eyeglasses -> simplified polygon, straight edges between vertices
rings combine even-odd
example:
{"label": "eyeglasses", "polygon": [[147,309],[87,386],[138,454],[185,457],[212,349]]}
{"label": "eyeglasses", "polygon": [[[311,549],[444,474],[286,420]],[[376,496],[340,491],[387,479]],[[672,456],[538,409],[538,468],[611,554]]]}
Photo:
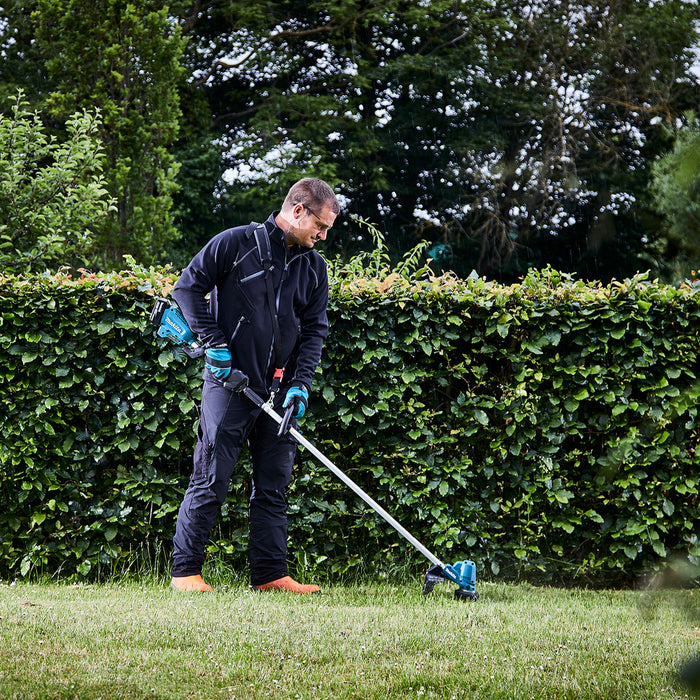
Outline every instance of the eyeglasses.
{"label": "eyeglasses", "polygon": [[322,220],[319,215],[306,205],[302,204],[303,207],[318,220],[317,226],[320,230],[327,231],[331,227]]}

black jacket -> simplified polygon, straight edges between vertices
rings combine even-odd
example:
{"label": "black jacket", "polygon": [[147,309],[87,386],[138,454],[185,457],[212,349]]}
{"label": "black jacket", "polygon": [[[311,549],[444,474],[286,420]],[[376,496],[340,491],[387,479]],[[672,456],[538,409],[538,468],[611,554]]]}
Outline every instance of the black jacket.
{"label": "black jacket", "polygon": [[[251,388],[258,392],[268,393],[275,367],[285,366],[284,384],[296,380],[310,387],[328,329],[326,310],[328,299],[328,279],[325,261],[317,252],[297,246],[288,249],[283,231],[275,225],[275,211],[264,223],[271,242],[273,268],[271,272],[276,295],[277,313],[281,336],[281,358],[273,358],[274,350],[273,324],[269,306],[265,277],[252,226],[242,226],[226,230],[212,238],[187,266],[175,286],[172,294],[191,328],[205,346],[227,345],[231,348],[233,366],[249,376]],[[209,303],[205,298],[211,292]]]}

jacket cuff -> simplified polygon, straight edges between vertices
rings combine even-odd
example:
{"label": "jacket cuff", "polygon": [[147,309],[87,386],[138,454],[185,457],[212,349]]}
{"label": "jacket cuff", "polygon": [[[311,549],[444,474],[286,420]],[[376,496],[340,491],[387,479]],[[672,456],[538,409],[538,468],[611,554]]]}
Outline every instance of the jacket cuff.
{"label": "jacket cuff", "polygon": [[305,383],[295,379],[290,383],[290,388],[294,387],[298,388],[303,389],[308,393],[310,392],[310,387],[305,384]]}

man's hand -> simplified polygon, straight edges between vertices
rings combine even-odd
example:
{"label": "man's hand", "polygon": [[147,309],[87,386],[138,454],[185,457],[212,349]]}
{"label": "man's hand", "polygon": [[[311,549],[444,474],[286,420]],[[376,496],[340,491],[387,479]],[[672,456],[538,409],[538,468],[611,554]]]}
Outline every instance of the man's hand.
{"label": "man's hand", "polygon": [[219,346],[206,349],[206,360],[205,365],[211,372],[217,380],[224,382],[231,372],[232,364],[232,357],[229,348],[225,346]]}
{"label": "man's hand", "polygon": [[294,404],[294,410],[293,412],[294,418],[298,419],[302,418],[308,405],[308,390],[300,383],[296,383],[287,391],[283,405],[285,409]]}

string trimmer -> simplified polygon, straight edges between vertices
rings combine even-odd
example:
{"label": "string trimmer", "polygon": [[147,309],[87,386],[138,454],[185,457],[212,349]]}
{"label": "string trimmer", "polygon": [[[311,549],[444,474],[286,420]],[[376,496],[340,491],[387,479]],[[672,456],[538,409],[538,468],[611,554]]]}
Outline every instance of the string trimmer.
{"label": "string trimmer", "polygon": [[[274,409],[271,401],[266,401],[248,386],[248,377],[238,370],[232,370],[224,385],[229,390],[245,395],[250,401],[263,411],[279,425],[279,434],[287,433],[344,483],[369,506],[433,564],[425,575],[422,594],[429,594],[438,582],[451,581],[459,586],[454,594],[455,598],[463,600],[476,600],[479,596],[475,589],[476,577],[476,568],[474,562],[469,560],[459,561],[451,565],[445,564],[423,545],[358,485],[322,453],[297,430],[289,425],[294,408],[293,403],[282,417]],[[158,335],[173,340],[185,350],[192,350],[194,335],[181,314],[168,300],[158,299],[150,318],[158,327]],[[174,309],[177,313],[172,315],[165,312],[169,309]]]}

